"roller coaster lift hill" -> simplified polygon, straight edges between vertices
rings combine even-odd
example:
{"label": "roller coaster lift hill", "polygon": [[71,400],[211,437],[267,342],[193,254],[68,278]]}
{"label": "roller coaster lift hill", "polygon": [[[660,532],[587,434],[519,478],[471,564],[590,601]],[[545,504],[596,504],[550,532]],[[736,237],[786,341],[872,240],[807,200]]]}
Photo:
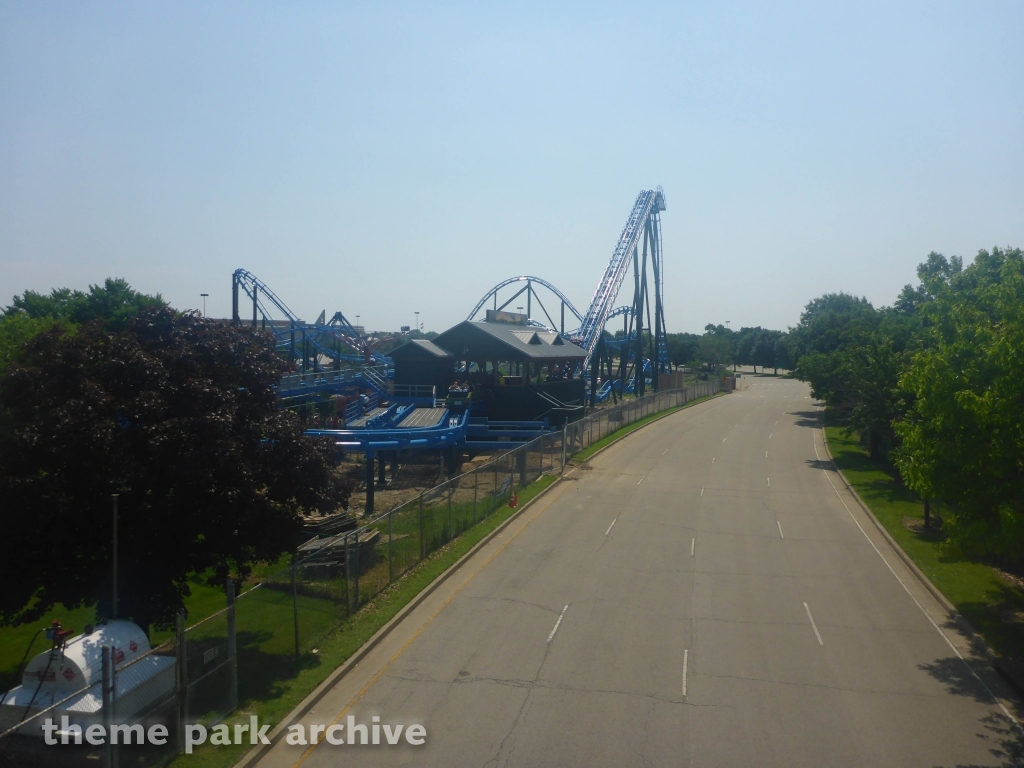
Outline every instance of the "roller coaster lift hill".
{"label": "roller coaster lift hill", "polygon": [[[367,334],[338,311],[328,320],[324,310],[313,324],[302,320],[264,283],[243,268],[232,274],[232,323],[248,322],[274,334],[276,351],[292,364],[294,373],[283,376],[277,391],[284,408],[329,402],[344,403],[344,426],[333,416],[323,425],[316,416],[309,434],[331,437],[339,448],[366,454],[367,514],[373,512],[374,458],[379,457],[379,481],[383,483],[386,457],[397,463],[398,451],[441,450],[451,473],[456,470],[464,451],[509,450],[564,422],[581,418],[585,409],[610,397],[616,401],[624,392],[642,396],[647,388],[658,389],[659,373],[671,373],[664,320],[662,243],[660,213],[666,209],[663,190],[641,190],[585,313],[580,313],[563,293],[547,281],[533,276],[515,276],[498,283],[483,296],[465,320],[432,341],[411,340],[386,355],[380,349],[394,346],[398,334]],[[632,264],[634,297],[629,305],[614,306]],[[623,336],[614,339],[604,331],[607,323],[623,318]],[[556,323],[540,294],[552,296],[560,305]],[[242,294],[251,302],[251,318],[241,319]],[[497,402],[520,403],[519,412],[505,410],[498,414]],[[505,311],[517,299],[526,314]],[[648,258],[653,284],[648,279]]]}

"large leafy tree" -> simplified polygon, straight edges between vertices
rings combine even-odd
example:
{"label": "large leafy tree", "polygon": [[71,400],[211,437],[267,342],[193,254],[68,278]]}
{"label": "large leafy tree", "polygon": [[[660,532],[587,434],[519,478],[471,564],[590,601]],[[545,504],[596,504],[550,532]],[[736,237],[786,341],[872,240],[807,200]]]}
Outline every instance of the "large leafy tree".
{"label": "large leafy tree", "polygon": [[681,333],[671,333],[667,334],[667,341],[669,352],[669,359],[673,365],[684,365],[689,363],[697,357],[700,335],[683,332]]}
{"label": "large leafy tree", "polygon": [[0,312],[0,375],[18,357],[25,343],[35,335],[59,324],[65,332],[73,332],[78,325],[88,322],[102,322],[115,329],[123,329],[139,310],[146,307],[166,306],[160,295],[146,295],[135,290],[122,278],[107,278],[102,285],[91,285],[87,292],[62,288],[52,290],[48,295],[28,290],[22,295],[13,297],[12,303]]}
{"label": "large leafy tree", "polygon": [[797,327],[791,330],[789,348],[798,355],[797,376],[811,384],[813,394],[827,403],[841,424],[860,434],[874,459],[888,460],[889,453],[899,443],[892,424],[906,409],[906,393],[899,387],[899,378],[917,341],[914,330],[919,324],[912,309],[884,308],[878,311],[865,299],[840,293],[825,295],[809,303]]}
{"label": "large leafy tree", "polygon": [[279,409],[273,388],[284,365],[256,329],[226,326],[161,307],[151,307],[126,320],[122,331],[100,322],[86,323],[73,336],[58,326],[33,337],[0,381],[0,489],[8,553],[0,562],[0,624],[32,620],[57,602],[73,607],[99,600],[98,613],[110,616],[111,494],[119,494],[119,615],[132,617],[142,626],[167,624],[184,603],[190,575],[207,573],[220,580],[229,573],[244,575],[257,562],[274,560],[293,546],[301,513],[329,512],[346,505],[352,484],[334,473],[332,447],[305,436],[293,413]]}
{"label": "large leafy tree", "polygon": [[20,296],[13,297],[12,303],[4,311],[4,315],[20,314],[33,319],[48,318],[78,325],[94,321],[102,321],[116,329],[124,329],[141,309],[167,305],[160,295],[147,295],[134,290],[125,279],[117,278],[107,278],[102,285],[90,285],[87,292],[62,288],[52,290],[49,295],[28,290]]}
{"label": "large leafy tree", "polygon": [[1018,249],[995,250],[981,252],[970,267],[962,270],[959,262],[930,257],[921,270],[924,290],[934,298],[925,304],[925,343],[904,374],[900,384],[914,395],[913,406],[895,428],[903,442],[895,460],[907,484],[925,498],[939,498],[950,504],[950,546],[969,556],[993,557],[1018,564],[1024,561],[1024,336],[1024,254]]}

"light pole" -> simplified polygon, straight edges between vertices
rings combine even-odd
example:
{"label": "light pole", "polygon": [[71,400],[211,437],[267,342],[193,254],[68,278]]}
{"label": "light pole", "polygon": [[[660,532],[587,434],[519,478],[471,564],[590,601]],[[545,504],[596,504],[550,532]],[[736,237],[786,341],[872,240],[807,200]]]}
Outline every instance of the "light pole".
{"label": "light pole", "polygon": [[360,318],[361,316],[357,314],[356,317],[357,322],[356,325],[357,332],[361,333],[360,328]]}
{"label": "light pole", "polygon": [[207,293],[202,293],[200,294],[203,299],[203,316],[205,319],[206,315],[206,298],[210,295]]}
{"label": "light pole", "polygon": [[420,330],[419,319],[420,312],[418,311],[414,311],[416,318],[415,328],[418,332]]}

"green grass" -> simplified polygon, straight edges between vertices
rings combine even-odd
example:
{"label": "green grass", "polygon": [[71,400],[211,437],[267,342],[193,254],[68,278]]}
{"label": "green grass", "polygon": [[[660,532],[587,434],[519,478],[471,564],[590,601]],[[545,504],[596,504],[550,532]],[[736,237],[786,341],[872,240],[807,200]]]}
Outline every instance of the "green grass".
{"label": "green grass", "polygon": [[673,412],[687,408],[710,399],[718,395],[699,397],[682,405],[666,409],[647,416],[606,436],[585,449],[574,454],[572,458],[579,461],[585,461],[591,457],[599,450],[656,419],[660,418]]}
{"label": "green grass", "polygon": [[842,427],[826,426],[825,431],[829,449],[838,468],[896,542],[928,578],[998,653],[1009,656],[1024,656],[1024,626],[1005,617],[1006,613],[1024,610],[1024,592],[986,563],[950,559],[943,554],[941,545],[945,537],[941,530],[923,529],[923,504],[916,494],[898,483],[891,474],[874,462],[855,436],[846,436]]}
{"label": "green grass", "polygon": [[[251,611],[251,619],[247,619],[243,638],[242,619],[239,615],[238,664],[241,707],[224,723],[247,722],[249,715],[256,714],[262,723],[277,724],[310,693],[418,594],[516,511],[504,505],[431,554],[349,618],[334,621],[333,631],[326,632],[317,645],[317,654],[305,653],[297,662],[294,657],[294,641],[291,632],[280,632],[282,626],[292,627],[293,618],[290,593],[281,590],[282,599],[276,605],[271,593],[261,597],[261,611]],[[180,756],[171,764],[183,768],[225,768],[237,762],[251,747],[246,746],[214,747],[205,744],[189,756]],[[557,480],[557,475],[546,475],[518,492],[520,507]],[[317,605],[300,597],[300,620],[311,612],[325,614],[325,605]],[[333,615],[337,615],[337,605],[331,602]],[[300,636],[309,630],[300,626]]]}

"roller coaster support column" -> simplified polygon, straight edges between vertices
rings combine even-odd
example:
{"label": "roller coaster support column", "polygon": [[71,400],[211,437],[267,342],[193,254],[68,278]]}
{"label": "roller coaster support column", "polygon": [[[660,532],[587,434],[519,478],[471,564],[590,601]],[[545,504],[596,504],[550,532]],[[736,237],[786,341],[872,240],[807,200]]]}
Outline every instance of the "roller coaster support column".
{"label": "roller coaster support column", "polygon": [[643,368],[643,306],[644,290],[646,279],[646,262],[647,240],[645,236],[643,270],[641,271],[638,248],[634,247],[633,257],[634,263],[635,288],[634,303],[634,312],[636,320],[636,349],[634,369],[635,387],[634,391],[637,398],[642,397],[644,393],[645,378]]}
{"label": "roller coaster support column", "polygon": [[371,516],[374,511],[374,452],[369,450],[366,453],[366,495],[365,516]]}
{"label": "roller coaster support column", "polygon": [[669,360],[662,361],[660,343],[662,335],[665,331],[661,279],[662,257],[660,245],[661,242],[657,216],[648,219],[648,226],[651,232],[652,252],[652,266],[654,275],[655,291],[655,324],[653,342],[654,349],[652,378],[654,390],[658,390],[658,379],[663,363],[668,363],[671,371]]}
{"label": "roller coaster support column", "polygon": [[597,378],[600,372],[600,364],[601,356],[604,351],[604,338],[602,329],[602,335],[597,343],[597,347],[591,359],[590,392],[590,399],[591,411],[596,409]]}
{"label": "roller coaster support column", "polygon": [[252,326],[253,328],[257,327],[257,322],[258,304],[257,300],[258,294],[258,285],[254,284],[252,294],[253,303],[252,314]]}

